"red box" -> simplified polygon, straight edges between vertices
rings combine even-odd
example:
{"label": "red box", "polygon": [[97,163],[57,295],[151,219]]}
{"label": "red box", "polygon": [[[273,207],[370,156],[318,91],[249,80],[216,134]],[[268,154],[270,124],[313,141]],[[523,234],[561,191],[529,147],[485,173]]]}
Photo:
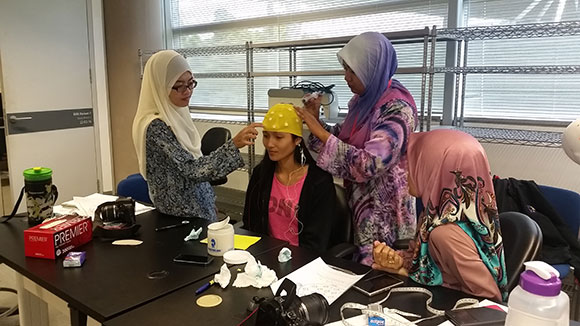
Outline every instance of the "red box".
{"label": "red box", "polygon": [[75,215],[67,215],[62,217],[53,219],[25,230],[24,231],[24,238],[25,256],[32,257],[50,259],[55,259],[71,250],[84,244],[92,240],[92,221],[90,217],[86,217]]}

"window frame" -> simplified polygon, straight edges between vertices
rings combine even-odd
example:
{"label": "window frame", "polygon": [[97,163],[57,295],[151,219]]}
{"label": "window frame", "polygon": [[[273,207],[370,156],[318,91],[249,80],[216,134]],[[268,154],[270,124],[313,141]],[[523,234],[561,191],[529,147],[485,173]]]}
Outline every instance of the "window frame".
{"label": "window frame", "polygon": [[[204,31],[209,31],[216,28],[247,26],[251,26],[256,23],[263,23],[281,19],[280,17],[261,17],[249,19],[237,22],[210,23],[193,27],[185,27],[174,29],[171,28],[170,0],[164,0],[165,23],[165,37],[167,48],[172,48],[172,42],[175,30]],[[441,114],[433,114],[433,120],[439,122],[443,125],[452,125],[454,120],[455,112],[454,103],[456,82],[454,73],[444,73],[443,89]],[[495,117],[470,117],[466,116],[463,121],[479,123],[481,122],[488,123],[547,126],[562,126],[566,124],[567,120],[552,120],[544,118],[539,120],[535,119],[525,119],[525,117],[504,119]],[[448,0],[447,7],[447,26],[443,28],[454,28],[464,27],[464,19],[467,14],[465,7],[465,3],[471,0]],[[236,108],[229,106],[223,106],[211,107],[203,105],[190,105],[191,112],[224,112],[242,114],[247,114],[248,106],[246,105]],[[445,67],[455,66],[457,61],[457,43],[452,41],[439,41],[436,43],[445,42]],[[347,99],[341,99],[341,109],[338,117],[344,117],[347,111],[343,107],[347,104]],[[264,108],[254,108],[255,113],[261,114],[267,110]],[[299,17],[309,17],[312,13],[301,13]],[[296,15],[290,15],[291,18],[296,18]],[[466,79],[466,83],[471,82]],[[425,107],[429,104],[426,102]],[[291,19],[287,17],[283,19]]]}

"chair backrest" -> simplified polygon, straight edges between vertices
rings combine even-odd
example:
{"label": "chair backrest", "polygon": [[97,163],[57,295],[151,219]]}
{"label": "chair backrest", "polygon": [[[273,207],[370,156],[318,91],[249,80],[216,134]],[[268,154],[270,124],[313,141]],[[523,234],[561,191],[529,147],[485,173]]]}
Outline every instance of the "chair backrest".
{"label": "chair backrest", "polygon": [[136,173],[131,175],[120,181],[117,187],[117,195],[125,197],[130,197],[137,201],[145,203],[152,204],[152,202],[149,196],[148,186],[146,181],[140,173]]}
{"label": "chair backrest", "polygon": [[[215,150],[221,146],[231,138],[231,133],[229,129],[221,127],[213,127],[206,131],[202,138],[201,143],[201,151],[204,155],[208,155]],[[225,177],[220,179],[210,181],[210,184],[213,186],[221,185],[226,183],[228,179]]]}
{"label": "chair backrest", "polygon": [[353,243],[352,216],[351,210],[348,204],[346,193],[346,189],[342,185],[335,184],[336,198],[336,213],[337,215],[333,226],[332,227],[332,232],[330,242],[331,246],[343,243]]}
{"label": "chair backrest", "polygon": [[554,208],[564,221],[571,229],[572,233],[578,237],[580,234],[580,194],[570,190],[548,186],[543,185],[539,185],[539,188],[542,193]]}
{"label": "chair backrest", "polygon": [[540,229],[536,222],[526,215],[519,212],[502,212],[499,216],[503,242],[507,277],[507,290],[510,291],[518,284],[520,274],[524,269],[524,262],[536,259],[540,251],[542,242],[542,234]]}
{"label": "chair backrest", "polygon": [[231,138],[231,133],[229,129],[221,127],[213,127],[206,131],[202,138],[201,143],[201,151],[204,155],[208,155],[215,150],[221,146]]}

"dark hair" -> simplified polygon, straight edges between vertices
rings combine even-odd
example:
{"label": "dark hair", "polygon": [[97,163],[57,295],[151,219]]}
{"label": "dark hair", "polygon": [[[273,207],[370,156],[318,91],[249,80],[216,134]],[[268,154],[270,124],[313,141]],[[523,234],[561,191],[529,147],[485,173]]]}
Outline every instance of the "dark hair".
{"label": "dark hair", "polygon": [[[269,156],[266,149],[263,159],[259,164],[260,168],[258,173],[252,175],[252,180],[256,176],[256,181],[252,187],[247,189],[246,199],[252,196],[255,191],[262,191],[262,190],[270,187],[275,172],[276,162],[272,161]],[[292,134],[292,139],[294,140],[300,138],[301,142],[295,148],[293,155],[295,162],[301,164],[301,155],[300,150],[301,148],[306,159],[306,165],[315,166],[316,162],[306,147],[304,139],[300,137]],[[265,209],[267,213],[269,201],[262,201],[261,196],[257,203],[258,211]],[[248,205],[248,214],[244,213],[247,218],[248,225],[243,227],[253,231],[259,231],[252,228],[251,219],[251,213]]]}
{"label": "dark hair", "polygon": [[[260,164],[262,165],[261,171],[259,178],[262,182],[271,182],[274,172],[275,172],[276,162],[271,160],[268,154],[267,150],[265,150],[264,156]],[[312,165],[316,165],[316,162],[306,147],[304,139],[301,137],[291,134],[293,140],[300,138],[302,140],[295,148],[293,155],[295,162],[301,164],[301,148],[306,160],[305,164]]]}

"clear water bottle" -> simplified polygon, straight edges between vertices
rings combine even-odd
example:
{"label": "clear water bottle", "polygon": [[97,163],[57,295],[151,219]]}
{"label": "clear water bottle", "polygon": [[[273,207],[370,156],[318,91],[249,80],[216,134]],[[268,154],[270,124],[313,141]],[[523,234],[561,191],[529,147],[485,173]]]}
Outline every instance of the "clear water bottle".
{"label": "clear water bottle", "polygon": [[507,326],[531,325],[538,326],[565,326],[569,325],[569,298],[567,294],[561,291],[561,284],[558,271],[547,263],[540,261],[525,262],[525,271],[521,273],[519,285],[510,293],[508,300],[508,311],[505,324]]}

